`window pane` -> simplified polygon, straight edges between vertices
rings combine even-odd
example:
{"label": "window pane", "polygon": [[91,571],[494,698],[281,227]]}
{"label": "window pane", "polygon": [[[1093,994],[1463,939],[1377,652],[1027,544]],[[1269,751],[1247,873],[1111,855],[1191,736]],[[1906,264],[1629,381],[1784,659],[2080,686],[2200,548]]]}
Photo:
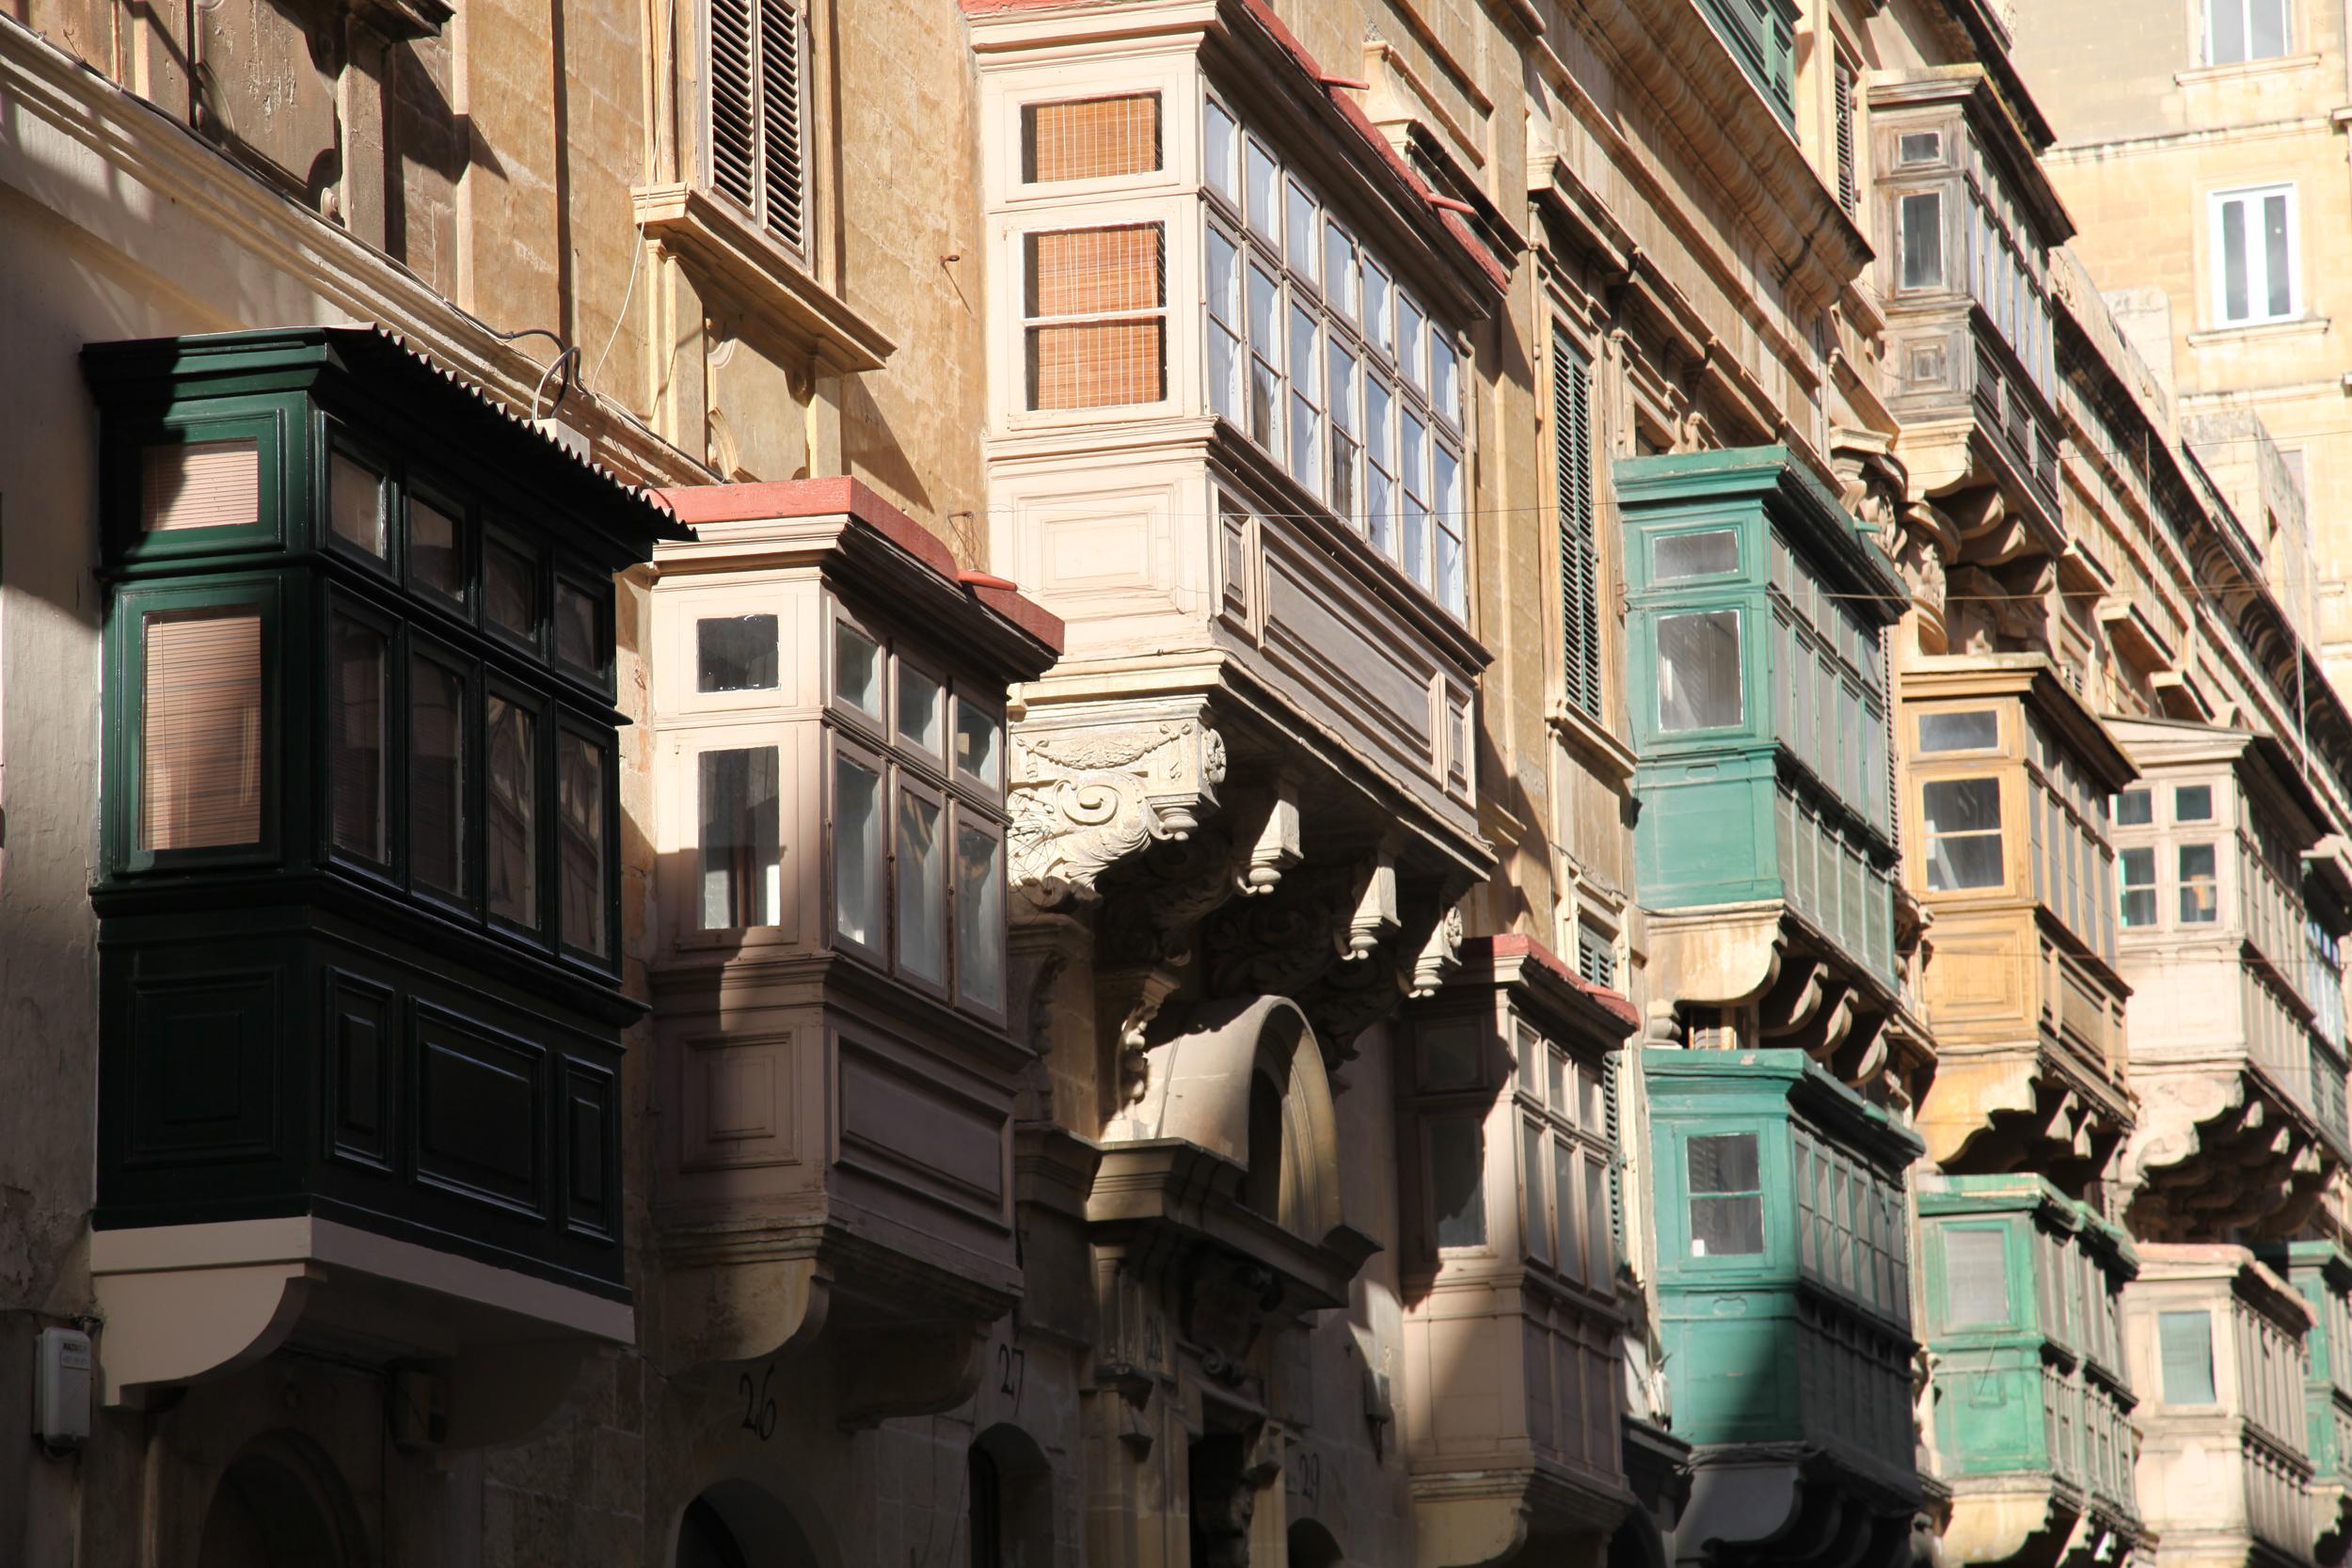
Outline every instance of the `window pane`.
{"label": "window pane", "polygon": [[2293,314],[2292,281],[2287,216],[2287,196],[2280,193],[2266,196],[2263,201],[2267,316],[2276,319]]}
{"label": "window pane", "polygon": [[1764,1251],[1761,1196],[1693,1196],[1691,1200],[1692,1257],[1754,1256]]}
{"label": "window pane", "polygon": [[536,636],[539,615],[534,563],[527,557],[493,540],[485,543],[485,610],[492,625],[528,640]]}
{"label": "window pane", "polygon": [[998,781],[999,725],[993,714],[960,699],[956,705],[956,766],[984,784],[994,786]]}
{"label": "window pane", "polygon": [[1465,523],[1460,489],[1460,461],[1440,443],[1433,445],[1436,516],[1436,594],[1441,605],[1458,618],[1466,613],[1465,550],[1463,533]]}
{"label": "window pane", "polygon": [[2179,889],[2179,920],[2184,925],[2216,923],[2218,916],[2215,847],[2211,844],[2180,846],[2178,853]]}
{"label": "window pane", "polygon": [[1588,1151],[1583,1163],[1583,1191],[1584,1217],[1587,1235],[1587,1270],[1595,1289],[1606,1289],[1615,1271],[1614,1247],[1605,1184],[1606,1174],[1600,1157]]}
{"label": "window pane", "polygon": [[898,794],[895,866],[898,911],[898,962],[902,971],[942,985],[946,980],[943,845],[940,841],[942,808],[902,788]]}
{"label": "window pane", "polygon": [[1319,227],[1317,210],[1312,197],[1301,183],[1293,180],[1288,186],[1286,243],[1286,259],[1290,267],[1312,281],[1317,280],[1319,253],[1316,237]]}
{"label": "window pane", "polygon": [[839,699],[880,722],[882,716],[882,658],[880,645],[845,621],[835,620],[834,637],[834,691]]}
{"label": "window pane", "polygon": [[896,727],[901,739],[935,756],[940,752],[946,694],[940,683],[901,662],[898,667],[898,705]]}
{"label": "window pane", "polygon": [[1391,305],[1392,293],[1389,275],[1367,256],[1363,261],[1363,307],[1362,323],[1373,344],[1385,353],[1392,349]]}
{"label": "window pane", "polygon": [[1409,295],[1398,291],[1398,338],[1396,351],[1399,363],[1406,379],[1416,388],[1426,387],[1423,353],[1425,317],[1417,303]]}
{"label": "window pane", "polygon": [[1902,196],[1900,201],[1901,286],[1907,288],[1941,287],[1945,281],[1940,193],[1929,192]]}
{"label": "window pane", "polygon": [[2124,928],[2153,927],[2156,917],[2154,849],[2143,847],[2121,849],[2118,859],[2122,876],[2121,920]]}
{"label": "window pane", "polygon": [[1554,1219],[1556,1254],[1561,1271],[1570,1278],[1582,1283],[1587,1277],[1576,1223],[1575,1195],[1578,1189],[1578,1157],[1572,1140],[1555,1133],[1552,1139],[1552,1171],[1555,1204]]}
{"label": "window pane", "polygon": [[2152,792],[2145,788],[2124,790],[2115,798],[2114,819],[2117,826],[2131,826],[2149,825],[2152,820]]}
{"label": "window pane", "polygon": [[1247,218],[1251,227],[1269,241],[1277,239],[1279,224],[1279,201],[1281,186],[1279,168],[1270,151],[1253,138],[1246,142]]}
{"label": "window pane", "polygon": [[432,659],[412,656],[410,681],[411,732],[409,768],[409,864],[417,884],[460,897],[468,891],[465,878],[463,799],[465,751],[465,683],[462,676]]}
{"label": "window pane", "polygon": [[2213,791],[2210,785],[2179,786],[2175,789],[2173,816],[2176,822],[2207,821],[2213,818]]}
{"label": "window pane", "polygon": [[563,941],[600,957],[608,952],[607,918],[604,748],[592,740],[567,733],[560,736],[557,753],[558,774],[559,886]]}
{"label": "window pane", "polygon": [[835,759],[833,822],[834,856],[835,932],[850,941],[880,947],[882,915],[882,824],[880,775],[844,754]]}
{"label": "window pane", "polygon": [[2220,245],[2223,273],[2223,315],[2227,321],[2243,321],[2250,316],[2245,199],[2226,199],[2220,206]]}
{"label": "window pane", "polygon": [[487,780],[485,797],[485,857],[486,892],[491,913],[525,926],[537,925],[534,814],[536,800],[535,720],[530,712],[493,694],[485,702]]}
{"label": "window pane", "polygon": [[2210,31],[2209,63],[2217,65],[2242,62],[2247,57],[2243,6],[2245,0],[2206,0]]}
{"label": "window pane", "polygon": [[776,925],[781,918],[779,762],[774,746],[705,752],[699,755],[700,890],[696,926],[703,929],[728,929]]}
{"label": "window pane", "polygon": [[593,673],[602,671],[604,661],[599,644],[596,597],[577,585],[559,579],[554,595],[554,638],[556,657],[579,671]]}
{"label": "window pane", "polygon": [[262,696],[260,617],[253,612],[196,611],[150,612],[143,621],[145,704],[142,736],[140,847],[151,851],[256,844],[261,840]]}
{"label": "window pane", "polygon": [[408,504],[408,559],[411,583],[454,598],[463,597],[466,582],[458,523],[453,516],[412,497]]}
{"label": "window pane", "polygon": [[1661,616],[1657,623],[1660,728],[1667,733],[1737,725],[1743,717],[1739,611],[1727,610]]}
{"label": "window pane", "polygon": [[1431,1119],[1427,1124],[1432,1207],[1437,1243],[1440,1248],[1483,1247],[1487,1241],[1483,1184],[1484,1165],[1483,1125],[1478,1118],[1455,1117]]}
{"label": "window pane", "polygon": [[1919,721],[1919,749],[1923,753],[1994,749],[1998,745],[1998,715],[1991,710],[1973,711],[1922,714]]}
{"label": "window pane", "polygon": [[1450,337],[1444,331],[1433,329],[1430,335],[1431,396],[1438,412],[1446,419],[1458,424],[1461,420],[1458,354]]}
{"label": "window pane", "polygon": [[1001,846],[992,834],[962,827],[957,834],[956,886],[956,944],[960,994],[967,1001],[993,1010],[1003,1007],[1003,945],[1006,925]]}
{"label": "window pane", "polygon": [[334,847],[382,863],[389,859],[386,818],[389,754],[386,729],[389,719],[389,664],[387,638],[373,627],[340,614],[333,618],[329,641],[328,783],[331,797],[330,826]]}
{"label": "window pane", "polygon": [[1652,578],[1662,581],[1736,572],[1740,567],[1739,541],[1736,530],[1718,530],[1669,536],[1655,540],[1652,554]]}
{"label": "window pane", "polygon": [[2274,58],[2286,54],[2288,42],[2287,0],[2249,0],[2249,22],[2247,57],[2250,59]]}
{"label": "window pane", "polygon": [[1209,100],[1205,107],[1205,135],[1204,149],[1208,181],[1211,186],[1230,200],[1238,201],[1239,191],[1235,168],[1237,128],[1232,117],[1216,101]]}
{"label": "window pane", "polygon": [[1928,879],[1931,892],[2000,886],[2005,880],[2000,826],[2000,782],[1995,778],[1928,782],[1923,787],[1923,811],[1928,835]]}
{"label": "window pane", "polygon": [[2206,1311],[2162,1312],[2158,1315],[2163,1402],[2177,1405],[2210,1405],[2216,1402],[2212,1349],[2212,1323]]}
{"label": "window pane", "polygon": [[1944,1238],[1946,1286],[1945,1316],[1947,1326],[1997,1324],[2009,1322],[2007,1237],[2004,1229],[1947,1229]]}
{"label": "window pane", "polygon": [[1399,559],[1407,575],[1425,587],[1429,586],[1427,545],[1429,497],[1425,468],[1426,425],[1412,412],[1401,410],[1400,453],[1404,494]]}
{"label": "window pane", "polygon": [[1756,1132],[1737,1133],[1692,1136],[1687,1142],[1686,1158],[1690,1190],[1692,1194],[1740,1194],[1761,1190],[1759,1141]]}
{"label": "window pane", "polygon": [[1326,219],[1324,281],[1327,300],[1335,310],[1352,318],[1358,313],[1357,289],[1358,276],[1353,243],[1347,232],[1335,222]]}
{"label": "window pane", "polygon": [[1033,318],[1129,316],[1127,320],[1090,320],[1069,325],[1031,326],[1026,337],[1028,406],[1034,409],[1086,408],[1160,401],[1165,395],[1164,322],[1155,314],[1166,304],[1162,230],[1159,224],[1130,225],[1032,234],[1025,240],[1027,313]]}
{"label": "window pane", "polygon": [[[1522,1122],[1520,1127],[1521,1148],[1521,1176],[1524,1209],[1524,1243],[1531,1259],[1548,1264],[1553,1260],[1551,1221],[1547,1203],[1543,1133],[1537,1124]],[[1572,1190],[1564,1186],[1562,1192],[1565,1196]]]}
{"label": "window pane", "polygon": [[330,526],[335,535],[380,559],[386,555],[384,483],[380,475],[347,453],[336,451],[332,454],[329,491]]}
{"label": "window pane", "polygon": [[247,437],[154,446],[144,451],[142,465],[141,522],[142,531],[166,531],[183,529],[252,525],[259,521],[260,472],[257,440]]}
{"label": "window pane", "polygon": [[1036,183],[1122,176],[1153,171],[1161,166],[1159,97],[1155,93],[1023,105],[1023,177],[1025,182]]}
{"label": "window pane", "polygon": [[777,685],[778,618],[771,613],[701,619],[696,624],[697,657],[697,691],[707,693],[775,689]]}

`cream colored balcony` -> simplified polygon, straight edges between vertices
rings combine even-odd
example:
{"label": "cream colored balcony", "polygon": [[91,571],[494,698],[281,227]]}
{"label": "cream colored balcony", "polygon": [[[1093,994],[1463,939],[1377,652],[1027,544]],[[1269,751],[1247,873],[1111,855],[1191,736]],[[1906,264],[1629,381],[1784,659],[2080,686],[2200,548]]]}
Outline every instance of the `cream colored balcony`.
{"label": "cream colored balcony", "polygon": [[1944,1169],[1989,1173],[2032,1169],[2069,1186],[2096,1176],[2132,1125],[2122,1027],[2126,989],[2118,971],[2107,797],[2133,775],[2130,761],[2042,656],[2008,654],[1915,658],[1900,674],[1899,752],[1904,760],[1904,836],[1908,879],[1931,920],[1922,989],[1940,1064],[1916,1117],[1931,1156]]}
{"label": "cream colored balcony", "polygon": [[2335,908],[2321,832],[2327,815],[2280,745],[2246,732],[2153,720],[2117,721],[2113,729],[2142,768],[2142,784],[2116,799],[2121,964],[2133,988],[2128,1032],[2132,1085],[2140,1101],[2140,1122],[2123,1154],[2135,1233],[2180,1241],[2215,1239],[2242,1228],[2268,1238],[2294,1235],[2345,1157],[2344,1083]]}
{"label": "cream colored balcony", "polygon": [[2169,1565],[2185,1568],[2312,1562],[2314,1542],[2302,1355],[2312,1314],[2294,1287],[2233,1244],[2157,1244],[2138,1248],[2141,1272],[2124,1293],[2125,1336],[2142,1433],[2137,1477],[2142,1516]]}
{"label": "cream colored balcony", "polygon": [[1618,1342],[1629,1322],[1620,1301],[1610,1182],[1614,1150],[1606,1105],[1606,1061],[1637,1022],[1625,998],[1577,978],[1560,959],[1524,937],[1500,936],[1465,944],[1462,967],[1438,992],[1408,1009],[1409,1032],[1396,1057],[1403,1148],[1405,1348],[1398,1410],[1413,1488],[1421,1568],[1498,1561],[1534,1541],[1556,1549],[1565,1537],[1605,1536],[1629,1501],[1619,1440],[1623,1368]]}

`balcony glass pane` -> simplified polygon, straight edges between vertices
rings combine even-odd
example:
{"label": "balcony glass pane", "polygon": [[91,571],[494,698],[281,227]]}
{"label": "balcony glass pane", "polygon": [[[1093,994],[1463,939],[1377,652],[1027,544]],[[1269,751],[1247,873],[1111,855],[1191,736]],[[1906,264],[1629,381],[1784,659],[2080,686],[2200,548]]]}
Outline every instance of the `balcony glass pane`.
{"label": "balcony glass pane", "polygon": [[960,699],[956,705],[955,759],[958,769],[991,788],[998,784],[1000,726],[993,713]]}
{"label": "balcony glass pane", "polygon": [[875,947],[881,946],[883,913],[883,866],[882,785],[879,773],[846,755],[835,756],[833,825],[834,847],[834,925],[837,934],[852,942]]}
{"label": "balcony glass pane", "polygon": [[1252,137],[1245,142],[1247,217],[1250,227],[1270,242],[1277,238],[1280,222],[1280,196],[1282,185],[1279,166],[1269,150]]}
{"label": "balcony glass pane", "polygon": [[1430,1168],[1431,1212],[1438,1248],[1482,1248],[1487,1241],[1483,1184],[1484,1167],[1483,1121],[1475,1117],[1433,1117],[1426,1124]]}
{"label": "balcony glass pane", "polygon": [[2122,887],[2120,909],[2121,924],[2127,929],[2154,926],[2156,919],[2155,863],[2153,847],[2135,847],[2122,849],[2119,855]]}
{"label": "balcony glass pane", "polygon": [[1235,119],[1219,103],[1211,99],[1206,103],[1204,121],[1204,154],[1208,184],[1229,200],[1238,203],[1239,188],[1235,161],[1239,136]]}
{"label": "balcony glass pane", "polygon": [[1693,1136],[1686,1144],[1686,1164],[1691,1210],[1692,1257],[1713,1257],[1760,1254],[1764,1247],[1758,1135],[1745,1132]]}
{"label": "balcony glass pane", "polygon": [[1359,279],[1355,249],[1351,237],[1337,222],[1327,219],[1325,230],[1324,286],[1327,301],[1335,310],[1351,319],[1357,315]]}
{"label": "balcony glass pane", "polygon": [[2163,1402],[2169,1405],[2210,1406],[2216,1402],[2210,1313],[2201,1310],[2160,1313],[2158,1325]]}
{"label": "balcony glass pane", "polygon": [[1547,1199],[1545,1160],[1545,1136],[1538,1123],[1521,1122],[1521,1158],[1525,1247],[1532,1259],[1549,1265],[1552,1260],[1552,1222]]}
{"label": "balcony glass pane", "polygon": [[330,527],[336,536],[381,560],[387,552],[383,476],[348,454],[338,451],[332,455],[329,492]]}
{"label": "balcony glass pane", "polygon": [[1555,1237],[1559,1265],[1565,1275],[1581,1282],[1587,1278],[1575,1215],[1579,1161],[1575,1147],[1568,1138],[1553,1135],[1553,1184],[1556,1196]]}
{"label": "balcony glass pane", "polygon": [[261,617],[251,612],[152,612],[144,619],[145,708],[142,726],[140,847],[158,850],[256,844],[261,839],[262,721]]}
{"label": "balcony glass pane", "polygon": [[408,534],[407,548],[411,586],[421,586],[453,598],[462,598],[466,584],[466,572],[461,548],[459,526],[454,518],[438,509],[412,497],[408,505]]}
{"label": "balcony glass pane", "polygon": [[880,722],[883,707],[882,650],[877,642],[846,622],[835,620],[834,631],[834,692],[839,700]]}
{"label": "balcony glass pane", "polygon": [[942,684],[901,661],[898,666],[897,728],[900,739],[936,758],[941,749],[945,699]]}
{"label": "balcony glass pane", "polygon": [[1948,1228],[1944,1232],[1945,1291],[1945,1318],[1947,1326],[1993,1325],[2009,1323],[2007,1231],[1999,1228]]}
{"label": "balcony glass pane", "polygon": [[1927,852],[1928,881],[1931,892],[2000,886],[2004,880],[1999,780],[1993,778],[1929,782],[1923,787],[1923,814],[1928,836]]}
{"label": "balcony glass pane", "polygon": [[485,613],[493,626],[523,639],[536,639],[540,610],[536,589],[536,564],[528,556],[491,540],[485,546]]}
{"label": "balcony glass pane", "polygon": [[1922,714],[1919,720],[1919,750],[1926,753],[1994,749],[1999,744],[1997,713],[1989,709],[1956,712],[1937,712]]}
{"label": "balcony glass pane", "polygon": [[1707,531],[1665,536],[1654,541],[1652,556],[1652,579],[1665,581],[1731,573],[1740,570],[1739,534],[1735,530],[1711,530]]}
{"label": "balcony glass pane", "polygon": [[593,674],[604,667],[597,633],[597,601],[591,594],[568,581],[557,581],[554,597],[554,657],[575,669]]}
{"label": "balcony glass pane", "polygon": [[780,917],[781,864],[778,752],[772,745],[754,748],[706,752],[699,756],[700,847],[698,927],[706,929],[728,929],[776,925]]}
{"label": "balcony glass pane", "polygon": [[2145,788],[2126,790],[2115,797],[2114,821],[2117,826],[2143,826],[2151,823],[2153,815],[2152,792]]}
{"label": "balcony glass pane", "polygon": [[381,863],[389,859],[386,814],[389,670],[386,637],[373,626],[337,614],[330,631],[328,754],[331,832],[335,847]]}
{"label": "balcony glass pane", "polygon": [[2176,822],[2207,821],[2213,818],[2213,792],[2210,785],[2179,786],[2175,789],[2173,817]]}
{"label": "balcony glass pane", "polygon": [[897,961],[902,971],[935,983],[946,982],[944,848],[941,840],[942,808],[903,788],[898,795],[895,864],[898,914]]}
{"label": "balcony glass pane", "polygon": [[561,734],[557,749],[558,805],[557,833],[560,911],[564,942],[601,958],[609,950],[605,815],[605,748],[580,735]]}
{"label": "balcony glass pane", "polygon": [[1905,288],[1940,288],[1945,282],[1940,192],[1927,192],[1902,196],[1899,206],[1900,223],[1901,286]]}
{"label": "balcony glass pane", "polygon": [[485,865],[486,892],[491,914],[525,926],[537,925],[535,806],[537,801],[536,720],[530,710],[493,695],[485,703],[487,781],[485,794]]}
{"label": "balcony glass pane", "polygon": [[1724,610],[1664,615],[1657,621],[1660,729],[1669,733],[1737,725],[1743,718],[1740,611]]}
{"label": "balcony glass pane", "polygon": [[1315,241],[1320,226],[1314,198],[1302,183],[1294,180],[1288,182],[1286,216],[1286,259],[1290,267],[1312,282],[1317,280],[1320,247]]}
{"label": "balcony glass pane", "polygon": [[1363,310],[1362,321],[1366,333],[1374,346],[1385,353],[1392,351],[1391,320],[1392,287],[1389,274],[1367,256],[1363,262]]}
{"label": "balcony glass pane", "polygon": [[2178,853],[2179,890],[2179,920],[2183,925],[2212,924],[2218,920],[2218,906],[2215,847],[2210,844],[2180,846]]}
{"label": "balcony glass pane", "polygon": [[966,827],[958,831],[956,863],[956,952],[960,993],[966,1002],[993,1010],[1003,1007],[1003,949],[1006,923],[1001,844],[993,834]]}
{"label": "balcony glass pane", "polygon": [[408,774],[409,866],[417,884],[452,895],[463,895],[467,890],[465,875],[464,783],[466,705],[465,678],[436,661],[421,657],[412,658],[410,678],[411,738]]}

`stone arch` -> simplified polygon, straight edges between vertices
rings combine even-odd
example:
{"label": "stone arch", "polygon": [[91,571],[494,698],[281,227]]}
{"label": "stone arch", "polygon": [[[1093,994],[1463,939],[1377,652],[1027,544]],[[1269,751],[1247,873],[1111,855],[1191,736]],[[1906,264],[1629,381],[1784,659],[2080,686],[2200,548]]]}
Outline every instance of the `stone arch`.
{"label": "stone arch", "polygon": [[823,1561],[799,1513],[767,1486],[747,1478],[736,1476],[716,1481],[697,1494],[684,1508],[672,1533],[671,1568],[822,1568]]}
{"label": "stone arch", "polygon": [[1054,1502],[1051,1462],[1025,1430],[1002,1421],[977,1433],[969,1450],[970,1568],[1050,1568],[1055,1557]]}
{"label": "stone arch", "polygon": [[1343,1549],[1328,1528],[1314,1518],[1299,1518],[1290,1524],[1287,1532],[1287,1568],[1340,1568],[1344,1560]]}
{"label": "stone arch", "polygon": [[314,1442],[294,1431],[269,1432],[247,1442],[223,1472],[206,1511],[197,1555],[197,1568],[355,1568],[372,1560],[355,1503],[333,1462]]}

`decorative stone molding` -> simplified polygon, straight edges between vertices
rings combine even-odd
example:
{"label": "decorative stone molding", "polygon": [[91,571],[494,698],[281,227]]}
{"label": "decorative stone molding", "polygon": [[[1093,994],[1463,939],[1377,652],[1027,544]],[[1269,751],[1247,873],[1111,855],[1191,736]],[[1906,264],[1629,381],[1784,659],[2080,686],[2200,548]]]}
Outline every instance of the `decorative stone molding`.
{"label": "decorative stone molding", "polygon": [[1415,962],[1409,994],[1414,1000],[1435,995],[1460,962],[1460,950],[1465,935],[1464,922],[1458,906],[1448,908],[1432,931]]}
{"label": "decorative stone molding", "polygon": [[1216,787],[1226,777],[1225,741],[1194,709],[1124,722],[1057,725],[1050,720],[1017,727],[1012,737],[1009,800],[1012,881],[1041,909],[1097,901],[1097,880],[1105,871],[1159,841],[1184,841],[1217,803]]}

